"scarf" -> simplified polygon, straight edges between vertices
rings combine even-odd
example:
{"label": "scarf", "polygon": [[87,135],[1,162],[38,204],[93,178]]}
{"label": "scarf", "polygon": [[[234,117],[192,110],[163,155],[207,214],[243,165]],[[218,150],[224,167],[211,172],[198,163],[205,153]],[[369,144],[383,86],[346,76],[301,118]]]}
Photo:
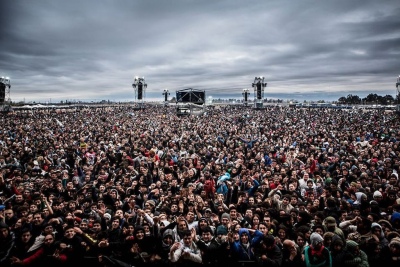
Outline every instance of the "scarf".
{"label": "scarf", "polygon": [[311,247],[311,254],[312,256],[316,256],[321,257],[322,255],[322,253],[325,247],[324,248],[323,244],[319,250],[315,250],[315,249]]}
{"label": "scarf", "polygon": [[245,243],[240,244],[247,250],[249,248],[250,244],[249,243],[243,244]]}

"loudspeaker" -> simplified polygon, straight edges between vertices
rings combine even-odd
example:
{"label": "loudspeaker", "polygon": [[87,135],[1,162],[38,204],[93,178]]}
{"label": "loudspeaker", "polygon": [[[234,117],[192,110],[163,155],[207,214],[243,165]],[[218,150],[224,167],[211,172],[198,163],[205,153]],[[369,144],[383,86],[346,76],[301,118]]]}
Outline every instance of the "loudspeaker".
{"label": "loudspeaker", "polygon": [[141,100],[143,99],[143,85],[144,84],[140,83],[138,85],[138,99]]}
{"label": "loudspeaker", "polygon": [[6,85],[2,83],[0,83],[0,104],[3,104],[5,100],[5,93]]}
{"label": "loudspeaker", "polygon": [[261,99],[262,97],[262,93],[261,84],[259,81],[256,86],[257,86],[257,99]]}

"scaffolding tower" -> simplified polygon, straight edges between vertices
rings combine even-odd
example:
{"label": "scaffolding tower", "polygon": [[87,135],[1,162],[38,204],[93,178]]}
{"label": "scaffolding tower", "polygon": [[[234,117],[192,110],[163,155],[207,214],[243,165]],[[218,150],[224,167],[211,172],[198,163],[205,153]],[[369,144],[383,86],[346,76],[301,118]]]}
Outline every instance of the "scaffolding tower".
{"label": "scaffolding tower", "polygon": [[144,77],[135,77],[132,86],[134,89],[134,94],[135,104],[137,104],[139,108],[144,108],[144,102],[147,85],[147,84]]}
{"label": "scaffolding tower", "polygon": [[264,89],[267,85],[268,84],[264,82],[264,77],[260,76],[261,77],[255,77],[254,81],[252,84],[252,86],[254,90],[254,108],[257,109],[261,109],[263,108],[264,94]]}
{"label": "scaffolding tower", "polygon": [[0,111],[10,111],[11,107],[11,103],[10,90],[11,86],[10,79],[9,77],[1,77],[0,80]]}

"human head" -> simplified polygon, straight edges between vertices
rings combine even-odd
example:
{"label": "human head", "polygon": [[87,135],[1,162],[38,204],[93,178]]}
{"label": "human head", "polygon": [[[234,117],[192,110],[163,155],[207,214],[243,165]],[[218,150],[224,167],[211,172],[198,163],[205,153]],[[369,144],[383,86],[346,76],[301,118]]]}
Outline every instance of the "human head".
{"label": "human head", "polygon": [[326,227],[327,227],[328,231],[334,232],[337,224],[336,223],[336,219],[334,217],[330,216],[328,217],[324,220],[324,223]]}
{"label": "human head", "polygon": [[4,240],[8,237],[9,233],[9,226],[4,222],[0,222],[0,240]]}
{"label": "human head", "polygon": [[312,233],[310,237],[311,245],[313,249],[318,250],[323,244],[323,239],[321,235],[317,233],[313,232],[315,233]]}
{"label": "human head", "polygon": [[392,255],[396,256],[400,255],[400,239],[399,237],[396,237],[392,238],[389,244],[390,252],[391,250]]}
{"label": "human head", "polygon": [[32,234],[30,229],[26,228],[25,228],[23,229],[22,230],[21,235],[21,239],[22,243],[26,244],[29,243],[32,237]]}
{"label": "human head", "polygon": [[42,224],[44,220],[43,216],[44,215],[39,212],[35,212],[37,213],[34,213],[33,217],[33,221],[34,225],[38,226]]}
{"label": "human head", "polygon": [[289,239],[285,239],[283,242],[283,248],[288,250],[290,251],[294,249],[296,249],[296,243],[293,241]]}
{"label": "human head", "polygon": [[240,242],[243,244],[245,244],[249,243],[249,233],[248,229],[244,228],[240,228],[239,233]]}
{"label": "human head", "polygon": [[183,242],[185,246],[189,247],[192,243],[191,231],[187,229],[183,231]]}
{"label": "human head", "polygon": [[72,239],[75,235],[76,234],[74,228],[71,226],[67,226],[64,230],[64,236],[68,239]]}
{"label": "human head", "polygon": [[230,215],[227,213],[223,213],[221,216],[221,223],[226,226],[227,226],[230,220]]}
{"label": "human head", "polygon": [[206,226],[202,232],[202,240],[205,242],[210,242],[213,237],[212,232],[212,230],[210,226]]}
{"label": "human head", "polygon": [[55,239],[54,235],[52,234],[46,234],[44,238],[44,244],[47,246],[49,246],[54,243]]}
{"label": "human head", "polygon": [[349,252],[355,255],[359,255],[360,251],[359,248],[359,244],[356,242],[352,240],[347,240],[346,243],[346,247]]}
{"label": "human head", "polygon": [[136,226],[135,230],[134,231],[134,235],[136,240],[143,240],[145,236],[145,229],[141,226]]}
{"label": "human head", "polygon": [[269,230],[268,225],[264,222],[260,222],[258,225],[258,230],[264,234],[265,235],[267,235]]}
{"label": "human head", "polygon": [[172,229],[169,229],[165,230],[163,234],[163,238],[162,241],[165,245],[170,246],[174,243],[175,239],[174,241],[174,233]]}

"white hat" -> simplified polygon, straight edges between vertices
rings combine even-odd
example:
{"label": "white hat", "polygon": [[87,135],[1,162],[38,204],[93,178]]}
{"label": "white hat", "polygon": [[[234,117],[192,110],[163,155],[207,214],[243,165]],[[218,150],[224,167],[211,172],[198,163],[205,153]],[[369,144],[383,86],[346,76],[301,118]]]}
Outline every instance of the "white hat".
{"label": "white hat", "polygon": [[374,199],[376,197],[382,197],[382,193],[380,191],[376,190],[373,194]]}

